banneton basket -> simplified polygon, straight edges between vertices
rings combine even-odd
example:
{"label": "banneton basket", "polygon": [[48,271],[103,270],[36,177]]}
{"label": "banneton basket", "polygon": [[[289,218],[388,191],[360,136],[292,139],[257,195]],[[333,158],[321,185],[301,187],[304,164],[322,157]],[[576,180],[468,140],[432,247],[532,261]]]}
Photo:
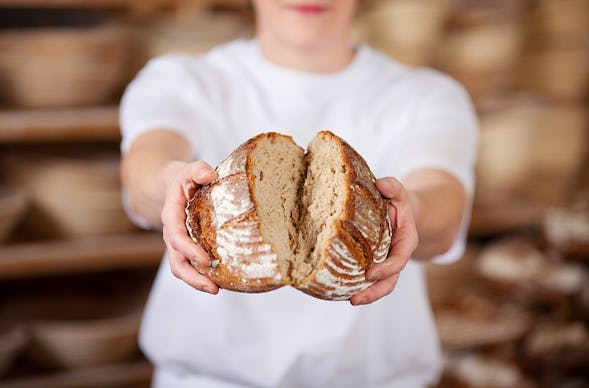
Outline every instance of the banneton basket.
{"label": "banneton basket", "polygon": [[474,350],[470,351],[449,352],[443,353],[443,362],[444,366],[441,387],[464,388],[469,387],[506,387],[533,388],[538,386],[524,371],[518,364],[516,357],[505,351],[491,352],[482,352]]}
{"label": "banneton basket", "polygon": [[89,150],[85,153],[81,152],[60,153],[12,154],[7,157],[7,172],[11,180],[27,191],[31,201],[31,207],[24,221],[24,228],[34,236],[44,238],[75,238],[102,235],[124,234],[137,230],[128,218],[122,205],[121,184],[119,174],[119,157],[117,153],[103,150]]}
{"label": "banneton basket", "polygon": [[146,34],[146,51],[148,58],[171,53],[180,53],[194,55],[203,54],[216,46],[238,38],[253,36],[253,29],[251,24],[237,16],[225,14],[216,14],[208,12],[202,12],[185,15],[180,17],[163,19],[151,26]]}
{"label": "banneton basket", "polygon": [[451,12],[448,22],[448,27],[452,29],[470,27],[485,24],[491,24],[510,19],[518,19],[522,17],[529,7],[529,0],[453,0]]}
{"label": "banneton basket", "polygon": [[565,372],[586,372],[589,367],[589,331],[585,322],[577,320],[564,321],[553,318],[539,321],[525,340],[522,347],[522,363],[529,368],[539,370],[545,370],[548,368]]}
{"label": "banneton basket", "polygon": [[450,74],[463,84],[475,99],[487,94],[508,89],[514,81],[516,66],[523,41],[523,32],[518,21],[509,19],[500,21],[462,28],[449,31],[441,40],[435,51],[433,63],[436,67]]}
{"label": "banneton basket", "polygon": [[432,51],[442,34],[445,22],[450,9],[451,0],[398,0],[369,2],[365,7],[361,8],[354,22],[353,33],[356,40],[365,42],[387,53],[397,60],[412,65],[422,65],[429,64]]}
{"label": "banneton basket", "polygon": [[22,220],[28,207],[29,201],[26,191],[13,185],[6,184],[2,185],[0,183],[0,244],[5,242],[11,235],[16,227]]}
{"label": "banneton basket", "polygon": [[97,317],[88,319],[72,320],[63,319],[51,320],[36,320],[30,325],[32,356],[42,365],[69,368],[78,368],[101,365],[111,364],[128,360],[137,352],[137,338],[141,314],[137,311],[112,317]]}
{"label": "banneton basket", "polygon": [[66,295],[62,292],[48,293],[41,298],[33,300],[31,296],[18,299],[19,305],[12,309],[25,324],[29,335],[29,339],[25,352],[30,360],[43,367],[71,369],[118,363],[128,360],[137,355],[137,338],[145,297],[143,293],[120,295],[106,291],[100,295],[87,292]]}
{"label": "banneton basket", "polygon": [[543,219],[542,226],[542,233],[544,241],[548,248],[558,253],[564,257],[589,262],[589,189],[575,191],[567,200],[553,206],[547,211]]}
{"label": "banneton basket", "polygon": [[533,320],[532,315],[523,308],[511,303],[500,301],[492,294],[486,294],[471,288],[468,293],[456,298],[454,302],[442,307],[438,307],[435,311],[435,320],[442,344],[445,349],[467,349],[476,347],[501,344],[521,339],[530,330]]}
{"label": "banneton basket", "polygon": [[561,38],[575,36],[587,36],[589,33],[589,25],[588,21],[589,9],[589,3],[585,0],[561,0],[557,1],[549,0],[539,0],[532,3],[527,14],[527,28],[531,35],[541,35]]}
{"label": "banneton basket", "polygon": [[556,100],[567,101],[577,101],[582,100],[589,95],[589,36],[555,41],[544,41],[545,37],[540,37],[530,43],[523,53],[519,67],[518,78],[520,86],[543,94]]}
{"label": "banneton basket", "polygon": [[[81,11],[63,10],[44,11],[36,13],[25,11],[3,13],[0,35],[0,97],[4,104],[20,107],[41,108],[97,105],[110,102],[122,88],[130,75],[130,71],[127,67],[129,51],[128,32],[124,26],[99,14],[91,15]],[[15,21],[3,20],[12,17]]]}
{"label": "banneton basket", "polygon": [[483,248],[475,266],[476,273],[478,278],[493,289],[505,295],[534,304],[545,305],[559,305],[570,300],[581,291],[583,286],[589,278],[589,273],[582,265],[553,259],[540,250],[535,242],[523,236],[505,238],[490,242]]}
{"label": "banneton basket", "polygon": [[514,81],[516,67],[523,42],[524,34],[521,21],[523,13],[522,1],[500,1],[461,1],[456,3],[449,18],[446,32],[434,49],[433,60],[434,66],[451,75],[464,85],[476,101],[486,95],[508,90]]}
{"label": "banneton basket", "polygon": [[474,202],[489,203],[498,196],[516,198],[536,202],[547,206],[561,199],[570,189],[573,181],[582,165],[587,146],[587,136],[586,132],[587,118],[583,106],[579,104],[556,104],[527,95],[515,95],[505,100],[505,105],[480,115],[481,131],[481,139],[476,171],[478,192]]}
{"label": "banneton basket", "polygon": [[0,324],[0,378],[10,369],[15,359],[23,350],[27,341],[27,336],[26,332],[22,326],[18,324],[9,323]]}
{"label": "banneton basket", "polygon": [[238,10],[242,10],[247,9],[250,4],[250,0],[202,0],[206,3],[210,3],[212,6],[224,8]]}

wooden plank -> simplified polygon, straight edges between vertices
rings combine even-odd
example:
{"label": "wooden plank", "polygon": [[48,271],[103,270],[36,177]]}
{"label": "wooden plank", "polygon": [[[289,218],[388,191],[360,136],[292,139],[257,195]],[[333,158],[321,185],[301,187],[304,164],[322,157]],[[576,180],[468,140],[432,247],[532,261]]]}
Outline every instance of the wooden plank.
{"label": "wooden plank", "polygon": [[[69,6],[81,8],[127,8],[134,5],[132,4],[136,1],[122,0],[82,0],[84,1],[76,0],[0,0],[0,5],[7,6],[32,6],[55,7],[60,7]],[[142,0],[146,2],[153,2],[153,0]]]}
{"label": "wooden plank", "polygon": [[76,8],[80,9],[84,8],[89,9],[108,9],[128,11],[132,14],[145,15],[152,15],[165,7],[173,7],[179,4],[189,3],[196,5],[203,3],[203,0],[0,0],[0,6],[27,7],[61,8],[66,7]]}
{"label": "wooden plank", "polygon": [[142,360],[128,363],[104,366],[68,371],[40,376],[15,379],[4,382],[0,382],[0,388],[73,388],[120,387],[130,386],[137,387],[149,387],[149,385],[153,371],[152,366],[146,361]]}
{"label": "wooden plank", "polygon": [[71,109],[41,110],[0,110],[0,143],[21,142],[33,142],[87,140],[108,140],[115,141],[120,139],[120,132],[118,122],[118,107],[113,106],[109,107],[98,107]]}
{"label": "wooden plank", "polygon": [[138,233],[133,235],[96,237],[72,240],[41,242],[35,242],[23,244],[7,245],[0,248],[0,279],[30,278],[44,276],[97,271],[120,268],[139,267],[156,267],[161,260],[165,247],[160,233]]}

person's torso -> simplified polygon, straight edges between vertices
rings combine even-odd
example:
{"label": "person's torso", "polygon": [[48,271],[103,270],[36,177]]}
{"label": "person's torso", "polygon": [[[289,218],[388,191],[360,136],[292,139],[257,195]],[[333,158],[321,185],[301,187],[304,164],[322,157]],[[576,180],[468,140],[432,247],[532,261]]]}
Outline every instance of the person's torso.
{"label": "person's torso", "polygon": [[[329,302],[318,300],[288,287],[261,294],[244,294],[222,291],[216,297],[200,293],[173,277],[165,261],[161,268],[146,310],[141,335],[142,348],[156,364],[183,374],[203,375],[247,386],[291,387],[365,387],[408,378],[424,384],[435,376],[439,367],[438,345],[419,264],[410,263],[403,272],[393,294],[367,306],[355,307],[346,302]],[[198,129],[190,140],[195,148],[195,157],[216,165],[241,143],[260,132],[274,131],[291,135],[303,149],[318,130],[331,130],[349,143],[365,158],[377,177],[387,175],[396,176],[397,152],[405,141],[419,95],[407,68],[387,61],[365,46],[351,66],[334,76],[316,77],[258,63],[255,44],[241,41],[222,47],[195,62],[189,70],[195,73],[194,93],[205,93],[204,106],[195,107],[195,125]]]}

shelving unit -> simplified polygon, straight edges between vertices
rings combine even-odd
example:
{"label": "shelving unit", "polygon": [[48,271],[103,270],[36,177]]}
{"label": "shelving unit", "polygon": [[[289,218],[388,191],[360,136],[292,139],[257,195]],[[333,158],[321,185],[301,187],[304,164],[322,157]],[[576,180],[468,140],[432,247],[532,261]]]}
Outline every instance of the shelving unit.
{"label": "shelving unit", "polygon": [[[44,287],[48,284],[54,284],[71,293],[96,292],[93,285],[84,282],[90,279],[101,279],[95,282],[116,294],[131,292],[138,288],[148,287],[151,274],[155,274],[165,249],[161,233],[138,231],[128,234],[122,234],[65,239],[46,240],[25,234],[16,236],[6,244],[0,244],[0,288],[8,291],[0,299],[0,305],[8,300],[8,293],[19,298],[21,291],[26,294],[26,287]],[[105,104],[80,107],[68,107],[49,109],[21,108],[0,104],[0,150],[25,150],[33,152],[37,150],[89,146],[93,143],[99,143],[117,149],[120,139],[118,99],[114,98]],[[72,370],[48,369],[29,361],[24,350],[8,371],[0,376],[0,388],[42,388],[123,387],[149,387],[153,367],[139,352],[130,360],[119,363]],[[130,26],[139,20],[147,20],[165,10],[173,11],[181,6],[192,7],[203,2],[196,0],[0,0],[0,8],[72,8],[111,14],[128,21]],[[128,287],[116,288],[125,283],[126,278],[141,279],[141,284],[129,282]],[[52,289],[48,287],[48,297]]]}
{"label": "shelving unit", "polygon": [[106,106],[104,107],[96,107],[50,110],[0,110],[0,143],[19,143],[91,140],[89,141],[120,141],[120,131],[118,125],[118,108],[114,106]]}
{"label": "shelving unit", "polygon": [[12,378],[4,382],[0,382],[0,388],[85,388],[121,386],[148,386],[152,372],[152,367],[148,362],[141,360],[122,364],[96,367],[72,371],[60,372],[42,376],[19,378]]}
{"label": "shelving unit", "polygon": [[194,9],[198,7],[202,7],[207,4],[207,0],[87,0],[83,1],[77,0],[0,0],[0,7],[28,7],[63,8],[72,7],[70,8],[98,9],[96,10],[108,9],[126,13],[133,17],[143,18],[155,15],[163,9],[181,10],[182,9]]}
{"label": "shelving unit", "polygon": [[20,278],[31,278],[52,275],[72,274],[96,271],[126,268],[155,268],[161,260],[165,248],[160,233],[137,233],[137,234],[118,236],[120,235],[95,237],[75,240],[66,240],[13,244],[0,247],[0,280]]}

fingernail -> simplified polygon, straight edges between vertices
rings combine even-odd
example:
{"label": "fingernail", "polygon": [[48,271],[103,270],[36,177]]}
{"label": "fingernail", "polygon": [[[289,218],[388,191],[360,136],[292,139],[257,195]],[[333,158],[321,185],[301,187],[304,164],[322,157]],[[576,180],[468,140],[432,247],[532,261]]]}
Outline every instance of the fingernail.
{"label": "fingernail", "polygon": [[355,305],[363,305],[367,303],[367,298],[365,297],[361,297],[363,298],[356,299],[356,301],[352,304]]}
{"label": "fingernail", "polygon": [[215,294],[213,293],[215,292],[213,288],[209,286],[206,286],[202,289],[206,292],[211,294]]}

